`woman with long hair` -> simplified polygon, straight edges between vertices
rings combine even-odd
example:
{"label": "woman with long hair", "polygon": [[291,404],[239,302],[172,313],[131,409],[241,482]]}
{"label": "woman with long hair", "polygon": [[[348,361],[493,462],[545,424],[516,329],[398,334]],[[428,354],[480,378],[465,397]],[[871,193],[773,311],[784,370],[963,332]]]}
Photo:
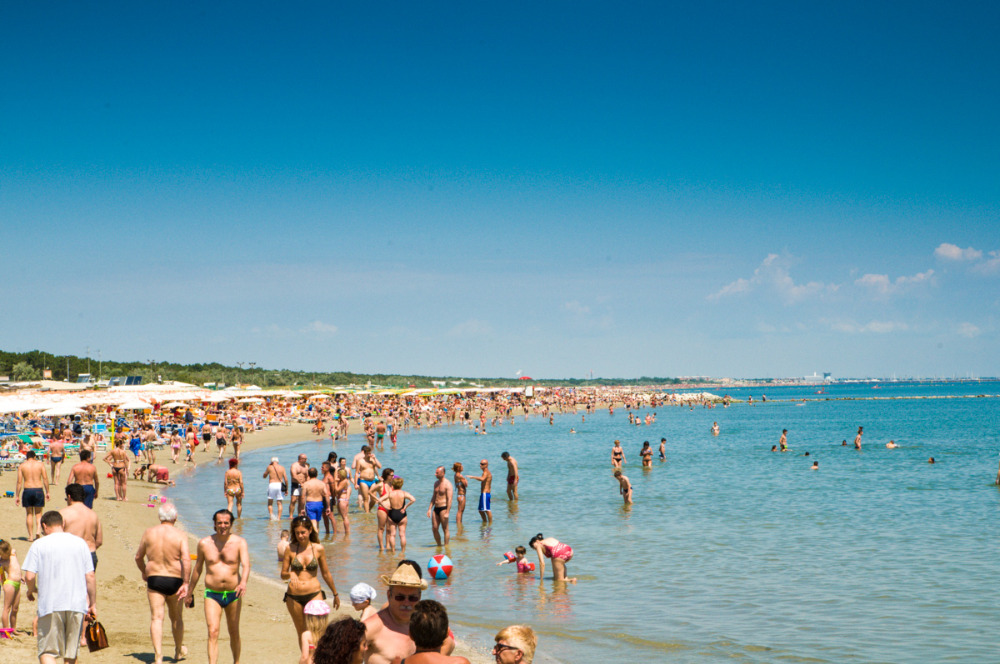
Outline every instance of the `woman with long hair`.
{"label": "woman with long hair", "polygon": [[304,516],[297,516],[291,522],[291,542],[284,554],[280,574],[282,579],[289,581],[284,600],[297,632],[297,640],[301,641],[302,634],[305,630],[304,607],[313,599],[326,599],[319,580],[320,575],[333,592],[333,609],[339,608],[340,602],[333,579],[326,561],[324,548],[310,520]]}

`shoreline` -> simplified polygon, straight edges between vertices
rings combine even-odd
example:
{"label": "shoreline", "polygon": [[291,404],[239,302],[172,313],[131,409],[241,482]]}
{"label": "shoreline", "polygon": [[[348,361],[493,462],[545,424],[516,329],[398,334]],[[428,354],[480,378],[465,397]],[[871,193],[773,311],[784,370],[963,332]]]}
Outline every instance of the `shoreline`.
{"label": "shoreline", "polygon": [[[149,630],[149,609],[145,584],[133,558],[144,529],[158,524],[156,509],[148,507],[148,495],[160,495],[164,486],[129,479],[128,502],[113,501],[113,488],[103,460],[99,460],[100,490],[94,508],[103,525],[104,541],[98,550],[97,585],[97,617],[107,631],[110,647],[94,653],[82,649],[81,658],[96,662],[119,662],[132,658],[152,661],[153,650]],[[299,655],[290,618],[282,600],[285,586],[253,569],[241,616],[242,661],[261,661],[253,654],[264,652],[274,653],[276,661],[295,661]],[[0,476],[0,537],[9,540],[22,563],[30,545],[26,537],[25,513],[6,493],[15,489],[16,471],[5,471]],[[242,447],[243,452],[287,445],[315,439],[310,424],[294,423],[287,426],[272,426],[248,435]],[[37,602],[29,602],[22,586],[18,622],[19,635],[0,647],[24,661],[37,661],[36,639],[30,634]],[[204,661],[207,648],[207,633],[199,590],[196,594],[196,608],[184,610],[185,642],[189,653],[186,661]],[[63,492],[69,467],[78,460],[67,458],[63,465],[59,485],[51,484],[45,511],[64,507]],[[193,552],[199,538],[211,533],[209,527],[196,534],[180,513],[176,526],[187,534]],[[459,641],[454,654],[467,657],[475,664],[493,661]],[[331,612],[331,622],[339,617],[356,616],[347,598],[346,588],[338,588],[341,592],[341,610]],[[219,640],[219,662],[231,661],[228,632],[223,627]],[[163,643],[164,661],[173,661],[173,640],[165,624]],[[361,421],[351,420],[348,435],[362,435]],[[195,453],[200,463],[211,463],[214,451]],[[158,456],[169,455],[169,450],[158,451]],[[369,582],[379,590],[376,579]]]}

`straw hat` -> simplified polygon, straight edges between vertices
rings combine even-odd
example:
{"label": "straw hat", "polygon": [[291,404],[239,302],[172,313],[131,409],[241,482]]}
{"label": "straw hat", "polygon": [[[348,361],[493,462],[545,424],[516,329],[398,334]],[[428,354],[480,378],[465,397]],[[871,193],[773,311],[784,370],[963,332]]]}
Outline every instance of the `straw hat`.
{"label": "straw hat", "polygon": [[428,585],[426,581],[421,578],[417,570],[411,564],[405,563],[399,566],[393,573],[391,577],[384,575],[379,576],[383,583],[391,587],[396,587],[417,588],[421,590],[427,589]]}

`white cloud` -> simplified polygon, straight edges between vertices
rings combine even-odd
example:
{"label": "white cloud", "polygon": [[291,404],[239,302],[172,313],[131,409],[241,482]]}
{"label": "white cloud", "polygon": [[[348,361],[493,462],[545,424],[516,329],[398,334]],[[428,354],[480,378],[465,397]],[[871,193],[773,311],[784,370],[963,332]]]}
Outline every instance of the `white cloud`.
{"label": "white cloud", "polygon": [[962,249],[956,245],[949,243],[943,243],[934,250],[935,256],[943,260],[960,261],[971,261],[978,260],[982,257],[983,252],[970,247]]}
{"label": "white cloud", "polygon": [[757,290],[776,293],[788,306],[809,298],[836,291],[839,286],[815,281],[797,285],[791,277],[787,266],[788,260],[776,254],[769,254],[755,271],[750,279],[741,278],[725,286],[717,292],[708,297],[712,300]]}
{"label": "white cloud", "polygon": [[836,320],[832,321],[822,321],[830,326],[833,330],[850,334],[884,334],[901,331],[905,331],[909,329],[907,323],[891,321],[881,321],[873,320],[868,323],[863,325],[851,320]]}
{"label": "white cloud", "polygon": [[564,303],[564,309],[574,314],[581,315],[585,315],[590,313],[590,307],[583,305],[577,300]]}
{"label": "white cloud", "polygon": [[902,276],[891,282],[888,275],[878,274],[866,274],[855,281],[856,285],[870,289],[875,293],[882,296],[888,296],[907,291],[922,284],[932,284],[934,280],[934,272],[932,269],[912,276]]}
{"label": "white cloud", "polygon": [[1000,251],[992,251],[988,253],[991,258],[976,265],[972,269],[976,272],[985,275],[991,275],[1000,273]]}
{"label": "white cloud", "polygon": [[451,328],[448,332],[448,336],[461,338],[480,337],[491,334],[493,330],[491,326],[486,322],[475,319],[469,319]]}
{"label": "white cloud", "polygon": [[973,324],[968,322],[963,322],[958,327],[957,332],[960,336],[971,339],[979,336],[982,332],[980,328]]}
{"label": "white cloud", "polygon": [[329,324],[316,320],[307,325],[301,330],[303,333],[307,333],[321,335],[333,335],[339,330],[335,325]]}

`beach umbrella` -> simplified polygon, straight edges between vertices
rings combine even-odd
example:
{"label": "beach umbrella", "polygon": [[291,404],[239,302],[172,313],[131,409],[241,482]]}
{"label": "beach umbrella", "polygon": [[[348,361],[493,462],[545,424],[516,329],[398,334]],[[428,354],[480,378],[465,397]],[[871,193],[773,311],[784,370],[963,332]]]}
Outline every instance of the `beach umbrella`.
{"label": "beach umbrella", "polygon": [[316,394],[310,397],[309,396],[309,400],[332,399],[331,395],[327,394]]}
{"label": "beach umbrella", "polygon": [[216,395],[214,394],[204,397],[200,398],[200,401],[205,402],[218,403],[227,401],[233,397],[229,396]]}
{"label": "beach umbrella", "polygon": [[141,401],[135,400],[137,401],[131,401],[118,405],[117,408],[119,410],[148,410],[152,409],[152,405],[148,403]]}
{"label": "beach umbrella", "polygon": [[170,409],[187,407],[187,404],[179,401],[172,401],[161,405],[162,408]]}
{"label": "beach umbrella", "polygon": [[83,414],[85,411],[80,408],[70,405],[58,405],[50,408],[39,413],[40,417],[59,417]]}
{"label": "beach umbrella", "polygon": [[249,397],[247,398],[237,399],[235,403],[256,404],[265,403],[264,399]]}

